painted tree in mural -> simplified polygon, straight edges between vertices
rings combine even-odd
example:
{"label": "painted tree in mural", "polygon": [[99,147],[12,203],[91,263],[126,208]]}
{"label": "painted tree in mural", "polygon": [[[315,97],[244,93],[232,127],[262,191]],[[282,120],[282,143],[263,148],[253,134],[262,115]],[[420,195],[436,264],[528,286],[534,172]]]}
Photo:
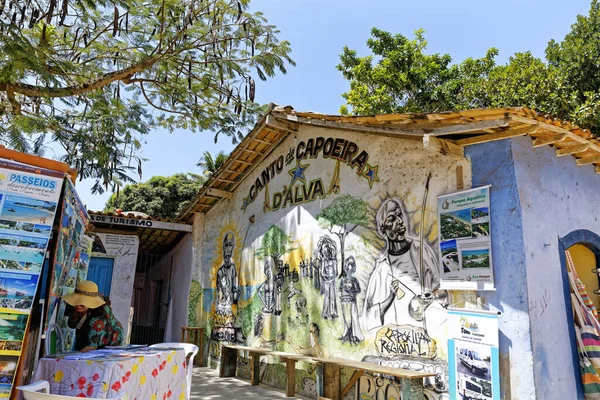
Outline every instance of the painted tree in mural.
{"label": "painted tree in mural", "polygon": [[273,261],[273,265],[277,266],[279,261],[283,255],[293,250],[291,246],[292,242],[289,236],[280,228],[275,225],[272,225],[262,238],[261,247],[256,253],[257,256],[262,259],[270,257]]}
{"label": "painted tree in mural", "polygon": [[0,8],[0,141],[20,151],[42,154],[47,139],[61,146],[64,153],[63,159],[78,169],[80,178],[96,178],[94,192],[132,180],[127,174],[141,170],[141,159],[138,155],[145,134],[158,127],[168,129],[210,130],[230,136],[234,141],[240,138],[263,108],[255,102],[255,76],[264,81],[278,72],[285,73],[287,64],[293,65],[288,41],[278,41],[279,31],[259,12],[249,13],[249,0],[197,0],[175,1],[153,0],[39,0],[35,1],[1,0]]}
{"label": "painted tree in mural", "polygon": [[340,251],[342,268],[340,268],[342,276],[344,272],[343,266],[345,261],[345,243],[347,236],[359,226],[364,226],[368,224],[367,209],[367,203],[360,198],[346,194],[338,197],[327,207],[320,213],[316,217],[321,227],[336,235],[340,242]]}
{"label": "painted tree in mural", "polygon": [[372,54],[359,56],[356,50],[345,47],[340,57],[340,64],[336,67],[350,83],[350,90],[343,94],[346,104],[341,107],[341,114],[368,115],[383,113],[434,112],[489,107],[527,107],[571,121],[593,130],[600,131],[600,65],[593,55],[600,54],[600,2],[593,0],[588,15],[579,15],[571,30],[562,41],[551,40],[546,49],[545,58],[537,58],[530,51],[514,54],[505,65],[497,64],[498,49],[490,48],[483,57],[467,59],[455,64],[449,54],[426,54],[427,43],[423,30],[416,31],[414,39],[373,28],[367,45]]}

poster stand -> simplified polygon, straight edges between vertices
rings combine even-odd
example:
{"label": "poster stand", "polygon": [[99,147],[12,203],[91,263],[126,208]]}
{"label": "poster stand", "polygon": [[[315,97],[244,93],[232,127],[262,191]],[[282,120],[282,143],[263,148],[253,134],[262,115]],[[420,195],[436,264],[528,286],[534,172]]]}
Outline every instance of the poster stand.
{"label": "poster stand", "polygon": [[498,321],[501,311],[492,306],[488,306],[489,310],[448,307],[448,359],[450,394],[450,398],[455,399],[466,398],[494,400],[500,400],[499,342]]}

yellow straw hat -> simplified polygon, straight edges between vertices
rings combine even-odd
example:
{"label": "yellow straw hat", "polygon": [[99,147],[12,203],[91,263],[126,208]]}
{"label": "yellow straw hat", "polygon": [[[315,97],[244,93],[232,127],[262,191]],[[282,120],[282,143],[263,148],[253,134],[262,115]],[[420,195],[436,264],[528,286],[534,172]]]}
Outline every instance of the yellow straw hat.
{"label": "yellow straw hat", "polygon": [[71,306],[83,305],[92,309],[97,308],[105,304],[102,294],[98,292],[98,287],[93,281],[82,281],[77,284],[74,292],[61,297]]}

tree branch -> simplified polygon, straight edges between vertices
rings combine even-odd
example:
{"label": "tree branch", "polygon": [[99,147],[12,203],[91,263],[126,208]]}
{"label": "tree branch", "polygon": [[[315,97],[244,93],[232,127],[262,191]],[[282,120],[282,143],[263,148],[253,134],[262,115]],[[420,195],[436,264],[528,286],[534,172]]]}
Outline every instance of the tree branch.
{"label": "tree branch", "polygon": [[116,71],[108,73],[93,81],[88,83],[87,82],[80,85],[64,87],[65,88],[52,88],[43,86],[39,86],[23,83],[16,83],[0,82],[0,91],[19,93],[26,96],[45,97],[53,98],[75,96],[80,95],[94,91],[111,83],[120,80],[125,81],[136,73],[145,70],[159,60],[161,56],[153,56],[133,66]]}
{"label": "tree branch", "polygon": [[143,82],[139,82],[139,85],[141,89],[143,95],[148,103],[153,107],[159,110],[170,113],[179,114],[188,117],[190,116],[186,114],[178,111],[166,109],[157,105],[156,105],[150,100],[145,91],[143,86]]}
{"label": "tree branch", "polygon": [[15,92],[11,90],[7,90],[7,95],[9,102],[11,106],[11,111],[13,115],[21,115],[21,107],[20,103],[16,100],[14,93]]}

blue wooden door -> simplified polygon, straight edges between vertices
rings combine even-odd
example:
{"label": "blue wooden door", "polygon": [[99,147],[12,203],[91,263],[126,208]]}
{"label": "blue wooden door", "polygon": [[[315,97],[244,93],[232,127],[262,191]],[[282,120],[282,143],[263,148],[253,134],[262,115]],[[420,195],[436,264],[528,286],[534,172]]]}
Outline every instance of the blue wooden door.
{"label": "blue wooden door", "polygon": [[110,290],[111,286],[114,262],[114,258],[108,258],[92,257],[88,269],[87,279],[97,284],[100,292],[106,296],[110,295]]}

